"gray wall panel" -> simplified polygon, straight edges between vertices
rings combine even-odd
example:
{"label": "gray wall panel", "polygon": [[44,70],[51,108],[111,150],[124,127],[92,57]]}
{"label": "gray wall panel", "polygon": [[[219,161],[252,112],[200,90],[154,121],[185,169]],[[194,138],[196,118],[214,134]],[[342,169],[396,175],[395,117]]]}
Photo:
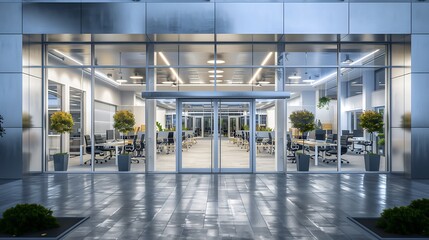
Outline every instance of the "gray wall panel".
{"label": "gray wall panel", "polygon": [[36,34],[41,33],[45,34],[64,33],[81,33],[81,4],[65,3],[23,3],[23,32],[29,34]]}
{"label": "gray wall panel", "polygon": [[164,33],[179,33],[183,34],[198,33],[214,33],[214,3],[183,3],[179,4],[163,3],[147,3],[147,34]]}
{"label": "gray wall panel", "polygon": [[395,127],[397,128],[401,127],[402,116],[403,116],[405,110],[404,101],[405,95],[404,82],[405,76],[401,76],[399,77],[393,78],[391,82],[391,98],[392,96],[391,104],[392,108],[391,113],[391,127]]}
{"label": "gray wall panel", "polygon": [[22,4],[20,3],[0,3],[0,33],[22,33]]}
{"label": "gray wall panel", "polygon": [[412,128],[411,133],[411,150],[412,154],[411,157],[411,178],[429,178],[429,157],[428,159],[429,153],[429,128]]}
{"label": "gray wall panel", "polygon": [[3,138],[0,138],[0,178],[6,179],[21,178],[22,176],[22,128],[6,128],[6,133]]}
{"label": "gray wall panel", "polygon": [[397,172],[403,172],[404,170],[404,157],[405,151],[404,146],[405,148],[404,139],[404,129],[400,128],[392,128],[391,131],[392,136],[391,147],[391,153],[392,171]]}
{"label": "gray wall panel", "polygon": [[22,35],[0,35],[0,72],[22,72]]}
{"label": "gray wall panel", "polygon": [[412,122],[410,126],[418,128],[425,128],[429,127],[429,107],[428,109],[429,103],[428,93],[429,87],[429,74],[424,74],[412,73],[411,92],[411,99],[412,107],[411,111],[412,115]]}
{"label": "gray wall panel", "polygon": [[407,34],[411,33],[411,3],[350,3],[350,34]]}
{"label": "gray wall panel", "polygon": [[102,3],[98,4],[82,4],[82,33],[105,33],[112,34],[116,33],[137,34],[145,34],[145,27],[146,13],[145,4],[139,3]]}
{"label": "gray wall panel", "polygon": [[413,3],[412,6],[412,32],[415,33],[429,33],[429,4],[427,3]]}
{"label": "gray wall panel", "polygon": [[23,152],[23,173],[34,172],[42,172],[42,149],[43,151],[42,142],[42,135],[43,131],[42,128],[31,128],[27,129],[23,129],[23,138],[22,142]]}
{"label": "gray wall panel", "polygon": [[429,63],[428,65],[427,59],[429,55],[429,35],[412,35],[411,40],[412,40],[411,47],[411,63],[412,61],[411,68],[412,72],[429,72]]}
{"label": "gray wall panel", "polygon": [[22,74],[18,73],[11,74],[7,73],[0,73],[0,98],[1,114],[4,118],[4,127],[22,128]]}
{"label": "gray wall panel", "polygon": [[218,3],[216,6],[216,32],[219,33],[248,34],[279,34],[283,33],[283,3]]}
{"label": "gray wall panel", "polygon": [[287,34],[348,34],[348,3],[284,3],[284,33]]}

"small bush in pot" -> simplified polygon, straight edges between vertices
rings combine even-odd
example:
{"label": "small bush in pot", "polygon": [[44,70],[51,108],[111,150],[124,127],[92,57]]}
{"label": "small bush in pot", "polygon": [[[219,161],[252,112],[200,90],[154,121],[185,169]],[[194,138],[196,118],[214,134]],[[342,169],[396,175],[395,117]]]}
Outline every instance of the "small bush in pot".
{"label": "small bush in pot", "polygon": [[[373,137],[374,133],[378,132],[379,133],[383,132],[383,128],[384,124],[383,120],[383,116],[382,114],[372,110],[367,110],[362,113],[359,119],[360,119],[360,126],[367,131],[370,135],[370,143],[372,147],[373,145]],[[376,154],[376,153],[369,152],[364,155],[365,162],[365,169],[368,171],[377,171],[379,170],[380,160],[380,155]],[[374,151],[373,147],[372,148]]]}
{"label": "small bush in pot", "polygon": [[[124,135],[129,132],[134,130],[135,120],[134,114],[131,111],[127,110],[122,110],[116,112],[113,117],[114,119],[114,128]],[[125,138],[124,140],[124,146],[120,155],[118,155],[118,170],[121,171],[130,171],[131,155],[125,153]]]}
{"label": "small bush in pot", "polygon": [[17,204],[16,206],[8,209],[3,213],[3,217],[0,221],[0,232],[17,236],[24,233],[33,232],[59,227],[59,225],[56,219],[52,214],[51,210],[46,208],[41,205],[35,204]]}
{"label": "small bush in pot", "polygon": [[[50,128],[56,132],[60,134],[71,132],[74,124],[74,122],[71,114],[66,112],[60,111],[53,113],[50,118]],[[64,153],[60,153],[54,154],[54,170],[57,171],[67,171],[68,165],[68,161],[69,157],[68,153]]]}
{"label": "small bush in pot", "polygon": [[305,133],[312,131],[315,129],[315,121],[314,114],[306,110],[301,110],[292,112],[289,117],[290,121],[291,119],[292,127],[298,129],[299,131],[302,135],[302,141],[303,150],[302,154],[298,154],[297,169],[299,171],[308,171],[309,169],[309,162],[310,156],[305,154],[304,149]]}

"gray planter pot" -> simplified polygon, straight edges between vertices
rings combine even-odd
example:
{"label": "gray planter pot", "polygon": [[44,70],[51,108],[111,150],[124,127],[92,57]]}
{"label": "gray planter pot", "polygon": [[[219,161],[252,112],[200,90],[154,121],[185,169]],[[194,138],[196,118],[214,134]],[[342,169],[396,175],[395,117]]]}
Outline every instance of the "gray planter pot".
{"label": "gray planter pot", "polygon": [[53,156],[54,160],[54,170],[57,171],[67,171],[68,167],[69,154],[56,154]]}
{"label": "gray planter pot", "polygon": [[297,154],[297,161],[296,165],[297,167],[297,171],[309,171],[310,157],[310,155],[302,154]]}
{"label": "gray planter pot", "polygon": [[365,154],[364,156],[365,166],[365,170],[368,171],[379,171],[380,161],[380,155],[374,154]]}
{"label": "gray planter pot", "polygon": [[118,171],[130,171],[131,161],[131,155],[118,155]]}

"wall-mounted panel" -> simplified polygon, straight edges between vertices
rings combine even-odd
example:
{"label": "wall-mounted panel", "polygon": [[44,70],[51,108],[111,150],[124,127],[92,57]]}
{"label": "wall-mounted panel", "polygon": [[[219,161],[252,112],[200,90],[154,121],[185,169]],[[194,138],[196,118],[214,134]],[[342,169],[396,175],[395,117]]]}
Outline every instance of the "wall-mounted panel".
{"label": "wall-mounted panel", "polygon": [[429,35],[412,35],[411,40],[411,63],[412,61],[411,68],[412,72],[429,72],[429,65],[427,61],[429,54]]}
{"label": "wall-mounted panel", "polygon": [[6,128],[6,133],[0,140],[0,153],[2,154],[0,158],[0,179],[17,179],[22,177],[22,128]]}
{"label": "wall-mounted panel", "polygon": [[22,4],[20,3],[0,3],[0,33],[22,33]]}
{"label": "wall-mounted panel", "polygon": [[393,78],[391,81],[391,102],[392,106],[391,117],[391,126],[394,127],[398,128],[402,127],[402,117],[404,114],[405,109],[404,102],[405,95],[404,86],[405,76],[398,76],[400,77]]}
{"label": "wall-mounted panel", "polygon": [[59,33],[57,34],[66,33],[81,33],[81,3],[23,3],[23,32],[27,34],[50,34]]}
{"label": "wall-mounted panel", "polygon": [[101,3],[97,4],[82,4],[82,33],[103,34],[145,34],[145,24],[146,13],[145,4],[141,3]]}
{"label": "wall-mounted panel", "polygon": [[0,35],[0,72],[22,72],[22,35]]}
{"label": "wall-mounted panel", "polygon": [[348,3],[284,3],[284,33],[287,34],[348,34]]}
{"label": "wall-mounted panel", "polygon": [[412,6],[412,32],[415,33],[429,33],[429,23],[428,25],[429,19],[429,4],[427,3],[413,3]]}
{"label": "wall-mounted panel", "polygon": [[167,3],[147,3],[147,34],[154,34],[158,33],[163,34],[179,33],[183,34],[200,33],[214,33],[214,3],[179,3],[175,4]]}
{"label": "wall-mounted panel", "polygon": [[224,33],[235,34],[279,34],[283,33],[283,3],[216,3],[216,33],[220,34]]}
{"label": "wall-mounted panel", "polygon": [[1,114],[4,119],[4,123],[3,127],[22,128],[22,74],[19,73],[9,74],[0,73],[0,106]]}
{"label": "wall-mounted panel", "polygon": [[429,103],[428,93],[429,87],[429,74],[424,74],[412,73],[411,90],[411,103],[412,103],[411,107],[412,119],[411,126],[418,128],[424,128],[429,127],[429,107],[428,109]]}
{"label": "wall-mounted panel", "polygon": [[350,3],[350,34],[409,34],[411,31],[411,3]]}
{"label": "wall-mounted panel", "polygon": [[411,178],[429,178],[429,159],[426,157],[429,156],[429,128],[412,128],[411,133]]}

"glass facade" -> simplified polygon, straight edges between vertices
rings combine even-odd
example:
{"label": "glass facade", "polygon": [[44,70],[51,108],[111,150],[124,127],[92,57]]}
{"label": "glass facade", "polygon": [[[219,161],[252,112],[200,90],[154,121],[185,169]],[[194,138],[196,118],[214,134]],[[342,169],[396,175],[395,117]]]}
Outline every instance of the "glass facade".
{"label": "glass facade", "polygon": [[[380,172],[389,171],[390,162],[388,125],[389,121],[387,117],[392,71],[397,72],[404,68],[405,63],[391,64],[392,58],[397,57],[390,49],[401,45],[388,42],[344,42],[331,40],[314,42],[290,40],[286,36],[280,41],[245,42],[235,41],[233,35],[218,37],[227,40],[214,42],[193,40],[170,42],[148,42],[143,39],[127,42],[124,38],[135,39],[117,34],[118,42],[103,42],[101,35],[92,35],[89,39],[83,35],[76,35],[73,41],[60,41],[61,35],[52,36],[46,35],[40,47],[44,62],[29,69],[43,68],[44,96],[47,127],[50,114],[56,111],[66,111],[72,114],[75,124],[71,133],[59,135],[46,128],[46,134],[43,164],[45,171],[53,171],[53,154],[60,152],[70,152],[69,172],[117,172],[118,156],[124,149],[132,155],[131,172],[297,172],[297,155],[302,152],[310,155],[309,172],[365,172],[364,154],[372,152],[381,154]],[[245,99],[239,101],[224,99],[207,99],[193,100],[182,98],[157,99],[151,102],[140,94],[147,91],[170,92],[174,96],[175,92],[238,92],[281,91],[290,93],[290,99]],[[386,124],[383,133],[377,134],[371,139],[369,135],[360,125],[360,115],[367,110],[374,110],[383,114]],[[305,142],[301,143],[303,134],[293,127],[288,116],[299,110],[306,110],[314,114],[316,130],[304,134]],[[113,115],[120,110],[129,110],[135,117],[134,130],[127,133],[120,133],[114,128]]]}

